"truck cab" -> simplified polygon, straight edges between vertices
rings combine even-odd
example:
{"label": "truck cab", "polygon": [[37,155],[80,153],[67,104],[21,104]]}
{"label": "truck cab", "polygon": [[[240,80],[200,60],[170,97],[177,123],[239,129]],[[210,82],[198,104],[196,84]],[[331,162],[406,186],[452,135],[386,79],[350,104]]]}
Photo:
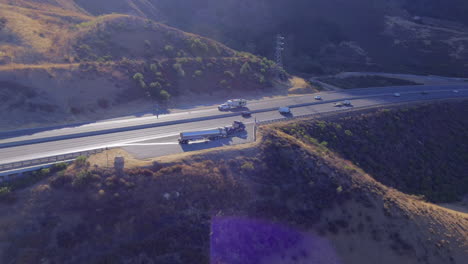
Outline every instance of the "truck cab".
{"label": "truck cab", "polygon": [[283,115],[287,115],[291,114],[291,111],[289,107],[279,107],[278,109],[279,113]]}
{"label": "truck cab", "polygon": [[247,104],[247,100],[243,99],[231,99],[222,104],[218,106],[218,110],[223,111],[229,110],[230,109],[241,108],[246,106]]}
{"label": "truck cab", "polygon": [[218,110],[223,111],[229,110],[230,109],[229,104],[228,106],[225,102],[224,104],[222,104],[218,106]]}

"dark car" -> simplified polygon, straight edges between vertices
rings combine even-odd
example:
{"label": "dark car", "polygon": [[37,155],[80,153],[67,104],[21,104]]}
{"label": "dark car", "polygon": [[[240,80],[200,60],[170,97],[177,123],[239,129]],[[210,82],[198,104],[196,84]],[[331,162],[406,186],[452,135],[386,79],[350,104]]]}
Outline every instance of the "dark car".
{"label": "dark car", "polygon": [[247,111],[243,111],[241,114],[242,117],[251,117],[251,112]]}

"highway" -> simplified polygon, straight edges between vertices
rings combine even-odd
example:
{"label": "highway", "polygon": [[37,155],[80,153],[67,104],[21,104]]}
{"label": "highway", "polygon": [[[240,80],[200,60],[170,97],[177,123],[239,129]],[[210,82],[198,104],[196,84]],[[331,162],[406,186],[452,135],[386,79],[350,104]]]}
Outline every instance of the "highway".
{"label": "highway", "polygon": [[[248,108],[254,113],[250,119],[243,119],[238,112],[219,112],[215,106],[207,108],[196,108],[190,111],[158,116],[160,118],[148,117],[106,121],[79,126],[32,133],[21,132],[19,136],[0,139],[0,164],[16,162],[99,148],[114,147],[123,147],[142,158],[159,156],[215,146],[249,142],[253,139],[250,128],[243,139],[232,139],[233,142],[227,141],[211,142],[202,146],[198,145],[181,146],[177,144],[177,136],[181,131],[202,130],[229,125],[235,120],[243,120],[250,127],[254,123],[254,119],[261,121],[277,119],[282,117],[275,108],[282,106],[292,106],[292,112],[294,116],[337,111],[345,111],[353,107],[334,107],[332,103],[346,99],[351,101],[354,107],[376,106],[396,103],[453,98],[468,98],[468,85],[445,85],[443,86],[410,86],[356,89],[299,96],[262,100],[249,101]],[[319,101],[313,98],[317,95],[322,96],[323,100]],[[393,93],[400,93],[401,97],[395,97]],[[422,91],[428,92],[424,95]]]}

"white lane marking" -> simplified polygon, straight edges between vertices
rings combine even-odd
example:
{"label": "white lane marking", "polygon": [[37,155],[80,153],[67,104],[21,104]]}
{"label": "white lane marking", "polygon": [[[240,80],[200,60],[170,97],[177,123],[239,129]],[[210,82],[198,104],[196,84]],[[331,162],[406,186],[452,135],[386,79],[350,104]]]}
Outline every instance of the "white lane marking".
{"label": "white lane marking", "polygon": [[[155,137],[149,137],[129,139],[121,141],[116,142],[113,144],[106,144],[91,146],[85,148],[75,149],[70,149],[67,151],[53,151],[44,153],[41,155],[34,155],[21,156],[24,158],[20,159],[16,158],[15,160],[9,159],[3,161],[5,162],[1,164],[7,163],[16,162],[25,160],[24,157],[31,159],[44,158],[59,155],[65,155],[70,153],[87,151],[97,149],[109,147],[119,147],[119,144],[131,143],[134,142],[154,139],[161,138],[178,135],[178,133],[176,134],[159,136]],[[442,90],[428,90],[427,93],[442,92],[450,92],[454,89],[446,89]],[[356,100],[368,99],[366,98],[371,99],[371,97],[374,97],[386,95],[392,95],[392,93],[387,93],[383,94],[379,94],[362,98]],[[423,89],[419,91],[411,92],[402,92],[402,94],[415,94],[420,93]],[[468,89],[458,88],[459,91],[468,91]],[[324,105],[322,104],[313,104],[306,107],[318,105]],[[338,110],[338,111],[342,110],[343,111],[347,109],[343,108]],[[330,111],[319,111],[322,113]],[[254,122],[249,122],[247,124],[251,124]],[[214,129],[212,128],[204,128],[207,129]],[[368,105],[372,106],[373,104]]]}
{"label": "white lane marking", "polygon": [[118,120],[103,121],[99,121],[95,123],[90,124],[86,124],[80,127],[87,127],[100,126],[112,124],[119,124],[133,122],[137,122],[141,121],[152,120],[156,121],[160,119],[168,118],[177,116],[188,115],[196,113],[211,112],[215,110],[215,108],[211,108],[213,109],[200,110],[181,112],[172,113],[166,114],[160,114],[158,119],[156,115],[146,116],[148,117],[129,118]]}
{"label": "white lane marking", "polygon": [[[56,156],[67,155],[73,153],[91,151],[91,150],[100,149],[119,147],[123,145],[137,142],[158,139],[165,138],[175,136],[177,136],[181,133],[171,133],[173,134],[168,134],[156,136],[151,136],[136,138],[121,140],[113,142],[114,143],[96,145],[80,148],[74,148],[63,151],[54,151],[42,153],[42,155],[34,155],[21,156],[21,158],[11,159],[2,160],[1,164],[5,164],[27,160],[41,159]],[[213,128],[201,128],[197,130],[209,130],[218,128],[217,126]],[[195,131],[198,129],[196,128],[192,129],[189,131]],[[219,127],[224,127],[220,125]]]}

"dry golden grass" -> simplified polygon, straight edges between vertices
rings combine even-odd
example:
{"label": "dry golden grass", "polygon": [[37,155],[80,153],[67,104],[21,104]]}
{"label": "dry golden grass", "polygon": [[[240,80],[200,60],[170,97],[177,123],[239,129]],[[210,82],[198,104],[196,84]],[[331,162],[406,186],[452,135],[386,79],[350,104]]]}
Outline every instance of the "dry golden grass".
{"label": "dry golden grass", "polygon": [[12,63],[14,64],[0,65],[0,71],[11,71],[15,70],[36,69],[43,69],[47,70],[48,69],[76,69],[79,65],[79,63],[53,63],[33,64],[18,64]]}
{"label": "dry golden grass", "polygon": [[28,8],[4,4],[0,4],[0,16],[7,18],[7,29],[2,33],[8,41],[0,46],[0,50],[16,62],[27,62],[52,61],[63,60],[64,56],[63,49],[68,32],[71,26],[77,23],[91,19],[89,16],[53,7],[41,5],[37,6],[33,4],[33,8]]}
{"label": "dry golden grass", "polygon": [[290,86],[289,90],[288,88],[288,93],[293,94],[300,94],[313,93],[318,91],[312,87],[309,83],[307,83],[305,79],[295,76],[294,76],[289,80]]}

